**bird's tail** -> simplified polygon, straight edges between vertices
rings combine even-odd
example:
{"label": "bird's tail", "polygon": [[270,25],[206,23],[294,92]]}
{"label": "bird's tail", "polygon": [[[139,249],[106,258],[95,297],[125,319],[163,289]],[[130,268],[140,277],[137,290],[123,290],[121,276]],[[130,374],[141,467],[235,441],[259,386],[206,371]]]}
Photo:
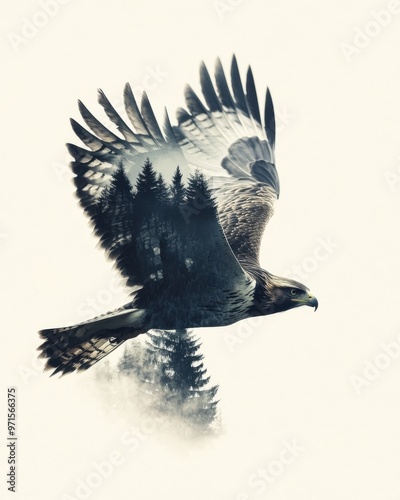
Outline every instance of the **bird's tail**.
{"label": "bird's tail", "polygon": [[39,333],[40,337],[45,340],[38,348],[40,352],[39,357],[47,359],[45,369],[54,371],[51,375],[61,372],[62,375],[76,370],[81,371],[89,368],[111,352],[129,338],[133,338],[146,331],[144,327],[144,310],[122,308],[95,318],[86,322],[67,327],[42,330]]}

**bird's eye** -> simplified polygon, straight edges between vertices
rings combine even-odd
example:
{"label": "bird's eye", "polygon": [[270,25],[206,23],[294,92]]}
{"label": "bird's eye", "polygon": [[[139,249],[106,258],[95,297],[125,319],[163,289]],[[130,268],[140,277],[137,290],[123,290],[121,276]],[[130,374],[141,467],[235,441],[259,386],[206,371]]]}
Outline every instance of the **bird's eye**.
{"label": "bird's eye", "polygon": [[296,296],[298,294],[298,290],[294,288],[292,288],[290,292],[292,296]]}

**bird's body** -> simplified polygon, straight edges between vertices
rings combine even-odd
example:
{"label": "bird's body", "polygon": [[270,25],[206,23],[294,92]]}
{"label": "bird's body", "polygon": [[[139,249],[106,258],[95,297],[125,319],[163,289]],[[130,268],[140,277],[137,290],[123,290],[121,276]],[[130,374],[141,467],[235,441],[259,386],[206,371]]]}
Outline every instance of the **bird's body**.
{"label": "bird's body", "polygon": [[[259,249],[264,229],[273,212],[273,205],[279,194],[279,181],[274,158],[275,126],[272,100],[267,90],[263,127],[251,70],[247,74],[246,93],[243,89],[235,58],[231,70],[232,95],[220,62],[216,64],[215,87],[204,65],[200,68],[202,90],[207,108],[189,86],[184,92],[189,111],[178,109],[178,126],[172,127],[167,115],[162,132],[147,98],[143,96],[140,111],[128,84],[124,93],[126,113],[133,127],[129,127],[100,90],[99,101],[123,138],[108,130],[80,103],[81,113],[91,132],[72,120],[74,131],[89,149],[68,145],[75,160],[72,164],[80,203],[90,217],[102,245],[118,267],[132,291],[132,300],[121,308],[81,324],[65,328],[43,330],[40,335],[46,340],[40,348],[49,368],[62,373],[88,368],[128,339],[152,329],[165,330],[225,326],[250,317],[275,313],[303,305],[317,307],[318,303],[305,286],[292,280],[275,276],[259,267]],[[184,184],[181,168],[192,172]],[[169,187],[163,178],[174,171]]]}

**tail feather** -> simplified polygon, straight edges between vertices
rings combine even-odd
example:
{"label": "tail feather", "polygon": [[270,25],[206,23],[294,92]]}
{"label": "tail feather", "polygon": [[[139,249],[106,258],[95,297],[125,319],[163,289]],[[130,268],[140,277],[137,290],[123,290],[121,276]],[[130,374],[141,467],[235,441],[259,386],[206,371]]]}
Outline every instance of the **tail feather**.
{"label": "tail feather", "polygon": [[75,371],[82,371],[89,368],[113,351],[129,338],[133,338],[146,331],[142,326],[143,310],[121,309],[90,321],[67,327],[42,330],[38,333],[44,341],[38,348],[40,352],[39,358],[46,358],[45,370],[53,370],[52,375],[59,373],[63,375]]}

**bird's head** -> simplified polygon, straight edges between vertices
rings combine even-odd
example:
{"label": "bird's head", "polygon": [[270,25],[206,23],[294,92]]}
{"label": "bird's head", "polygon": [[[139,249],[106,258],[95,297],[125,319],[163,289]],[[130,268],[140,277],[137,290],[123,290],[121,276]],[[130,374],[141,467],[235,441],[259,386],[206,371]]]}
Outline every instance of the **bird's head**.
{"label": "bird's head", "polygon": [[[268,273],[267,279],[257,302],[261,305],[261,310],[263,310],[263,314],[271,314],[276,312],[280,312],[306,305],[314,308],[315,311],[318,307],[318,300],[305,285],[294,280],[275,276]],[[263,307],[263,303],[267,297],[268,299],[267,308]]]}
{"label": "bird's head", "polygon": [[274,302],[276,305],[277,310],[282,311],[306,305],[307,306],[314,307],[314,312],[318,307],[318,300],[310,291],[306,286],[299,282],[290,279],[273,277],[272,284],[273,286],[271,291],[274,297]]}

